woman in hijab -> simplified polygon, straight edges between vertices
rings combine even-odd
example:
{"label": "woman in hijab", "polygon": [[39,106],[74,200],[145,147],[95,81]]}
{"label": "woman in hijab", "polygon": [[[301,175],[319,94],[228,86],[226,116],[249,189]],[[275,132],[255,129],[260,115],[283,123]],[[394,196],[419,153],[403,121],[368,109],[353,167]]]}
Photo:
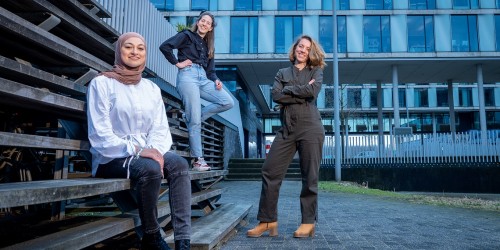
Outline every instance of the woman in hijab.
{"label": "woman in hijab", "polygon": [[166,178],[170,187],[169,194],[169,199],[176,249],[190,249],[191,213],[191,189],[189,173],[189,165],[185,159],[169,151],[172,144],[172,140],[164,105],[159,87],[149,80],[142,78],[142,73],[145,68],[147,47],[145,40],[140,34],[131,32],[121,35],[116,43],[114,67],[109,71],[103,72],[90,82],[87,95],[88,135],[91,144],[92,162],[92,176],[103,178],[130,178],[137,196],[138,208],[144,234],[142,240],[142,249],[170,249],[161,236],[160,227],[157,221],[157,206],[162,178]]}

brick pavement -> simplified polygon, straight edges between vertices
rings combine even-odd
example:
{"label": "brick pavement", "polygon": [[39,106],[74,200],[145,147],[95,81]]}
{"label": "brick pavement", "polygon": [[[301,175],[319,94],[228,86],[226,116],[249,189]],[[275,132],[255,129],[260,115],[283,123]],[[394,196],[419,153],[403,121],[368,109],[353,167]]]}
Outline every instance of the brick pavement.
{"label": "brick pavement", "polygon": [[225,181],[217,185],[226,188],[219,203],[245,203],[254,205],[247,218],[249,224],[239,227],[237,233],[221,246],[221,249],[332,249],[500,249],[500,213],[476,210],[417,204],[392,199],[361,195],[337,193],[320,192],[319,199],[319,221],[316,227],[316,233],[314,238],[296,239],[291,236],[300,223],[300,213],[299,196],[301,185],[299,181],[285,181],[281,188],[279,204],[279,236],[275,237],[246,238],[246,231],[254,226],[258,222],[256,218],[261,181]]}

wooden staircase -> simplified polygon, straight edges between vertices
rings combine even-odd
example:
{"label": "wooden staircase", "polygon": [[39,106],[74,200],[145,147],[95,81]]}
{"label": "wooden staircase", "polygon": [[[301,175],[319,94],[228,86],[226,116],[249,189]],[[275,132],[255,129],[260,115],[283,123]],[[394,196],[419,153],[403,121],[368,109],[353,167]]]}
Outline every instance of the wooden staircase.
{"label": "wooden staircase", "polygon": [[[118,197],[117,193],[129,192],[131,185],[129,180],[108,180],[89,178],[91,161],[86,124],[86,95],[88,82],[100,72],[111,69],[114,59],[114,44],[120,33],[103,20],[111,18],[111,13],[96,0],[28,0],[24,1],[2,0],[0,4],[0,29],[4,32],[0,39],[0,159],[0,232],[2,236],[0,247],[24,249],[80,249],[122,233],[137,229],[140,223],[132,200],[126,200]],[[215,115],[202,124],[202,140],[205,160],[213,167],[213,171],[190,173],[192,188],[191,202],[194,210],[199,210],[201,215],[193,219],[193,249],[209,249],[215,247],[219,242],[249,211],[250,205],[216,203],[224,192],[214,184],[224,179],[227,172],[224,168],[230,156],[226,156],[225,141],[235,139],[225,133],[234,130],[221,118]],[[93,209],[103,214],[102,220],[59,229],[55,231],[40,230],[41,235],[18,237],[6,226],[10,216],[21,214],[28,219],[39,215],[41,221],[62,221],[71,217],[66,215],[66,205]],[[189,159],[188,136],[185,122],[178,116],[183,107],[174,86],[147,69],[144,76],[157,84],[161,89],[174,142],[171,151]],[[111,196],[120,215],[107,215],[107,206],[92,207],[88,204]],[[162,227],[166,227],[170,220],[170,207],[164,197],[160,197],[160,203],[158,209]],[[51,211],[47,213],[40,212],[37,207],[48,207]],[[33,228],[34,219],[25,227]],[[14,223],[13,228],[24,226]],[[212,237],[204,236],[208,232]]]}

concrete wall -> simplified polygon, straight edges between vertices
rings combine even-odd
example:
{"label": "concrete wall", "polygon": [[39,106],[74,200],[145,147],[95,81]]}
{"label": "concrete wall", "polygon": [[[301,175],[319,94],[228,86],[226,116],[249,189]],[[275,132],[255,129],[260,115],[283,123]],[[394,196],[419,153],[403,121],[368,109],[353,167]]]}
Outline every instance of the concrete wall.
{"label": "concrete wall", "polygon": [[[408,166],[404,167],[382,167],[342,168],[341,176],[343,181],[349,181],[359,183],[368,182],[368,187],[378,189],[390,191],[411,191],[434,192],[459,192],[468,193],[472,192],[483,193],[500,193],[500,181],[497,180],[500,175],[500,168],[495,164],[486,165],[475,166],[465,165],[461,166],[453,165],[443,165],[431,167]],[[320,180],[335,180],[335,168],[320,168]]]}

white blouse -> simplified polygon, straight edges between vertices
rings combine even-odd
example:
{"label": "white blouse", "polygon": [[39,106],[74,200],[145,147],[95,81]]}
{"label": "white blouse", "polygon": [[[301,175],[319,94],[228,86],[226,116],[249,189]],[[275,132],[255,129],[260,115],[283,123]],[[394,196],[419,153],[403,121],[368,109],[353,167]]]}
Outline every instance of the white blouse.
{"label": "white blouse", "polygon": [[135,155],[135,145],[144,148],[154,148],[164,155],[171,147],[172,141],[164,104],[159,87],[148,79],[142,79],[137,85],[125,85],[114,79],[103,76],[98,76],[91,81],[88,88],[87,97],[88,137],[91,144],[92,162],[92,175],[95,176],[99,164],[105,164],[116,158],[124,158]]}

